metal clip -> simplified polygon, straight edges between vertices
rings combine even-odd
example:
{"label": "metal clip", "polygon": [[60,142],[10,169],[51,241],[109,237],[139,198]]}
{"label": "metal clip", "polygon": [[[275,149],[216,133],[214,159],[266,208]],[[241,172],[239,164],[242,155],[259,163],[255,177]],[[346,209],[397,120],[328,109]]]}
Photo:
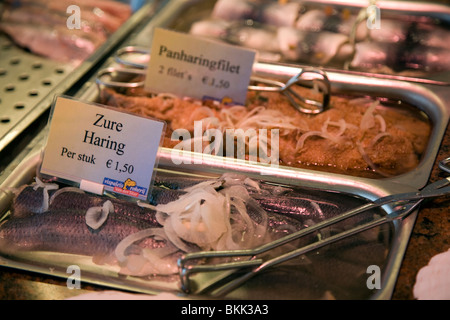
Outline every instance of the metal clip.
{"label": "metal clip", "polygon": [[144,80],[135,81],[129,79],[144,78],[146,73],[144,70],[126,68],[122,68],[110,67],[101,70],[97,73],[96,82],[97,85],[107,87],[119,89],[124,88],[128,89],[133,88],[137,88],[144,87]]}
{"label": "metal clip", "polygon": [[444,159],[439,162],[439,168],[444,171],[448,173],[450,173],[450,168],[448,164],[450,163],[450,157],[449,157],[445,159]]}
{"label": "metal clip", "polygon": [[114,57],[115,61],[121,65],[128,67],[140,69],[146,69],[150,58],[150,51],[145,48],[134,46],[129,46],[118,49]]}
{"label": "metal clip", "polygon": [[[328,107],[330,100],[330,92],[331,90],[329,81],[327,75],[322,70],[311,68],[300,69],[300,72],[291,78],[285,83],[258,77],[251,77],[251,81],[257,82],[263,84],[269,85],[267,86],[252,85],[247,89],[257,91],[276,92],[280,92],[286,96],[294,107],[300,112],[310,114],[317,114],[322,112]],[[294,85],[308,86],[313,88],[313,90],[322,95],[321,101],[305,98],[293,90]],[[316,77],[312,79],[305,79],[304,75],[312,74]]]}

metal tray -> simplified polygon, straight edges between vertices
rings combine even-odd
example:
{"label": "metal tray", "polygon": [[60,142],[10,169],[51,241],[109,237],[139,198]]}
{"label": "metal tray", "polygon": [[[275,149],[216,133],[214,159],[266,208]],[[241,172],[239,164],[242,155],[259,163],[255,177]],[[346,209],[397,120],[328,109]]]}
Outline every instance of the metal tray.
{"label": "metal tray", "polygon": [[1,94],[0,99],[0,152],[28,127],[50,108],[55,94],[61,94],[67,91],[92,69],[135,28],[153,14],[157,9],[160,1],[149,0],[139,9],[113,34],[90,57],[77,67],[68,64],[60,63],[33,54],[16,46],[8,37],[0,33],[0,90]]}
{"label": "metal tray", "polygon": [[[413,226],[417,215],[417,210],[404,219],[392,222],[332,244],[257,276],[252,280],[229,294],[225,298],[240,299],[390,299]],[[273,183],[313,192],[339,200],[348,196],[355,205],[390,194],[416,190],[411,186],[392,184],[385,184],[378,181],[360,181],[340,176],[332,176],[322,173],[299,172],[294,176],[286,177],[282,174],[268,171],[261,177],[261,169],[253,166],[239,166],[231,164],[219,166],[213,161],[196,167],[178,166],[175,171],[162,157],[157,174],[194,175],[209,177],[218,176],[225,172],[234,172],[261,179],[266,182]],[[67,267],[74,265],[79,266],[81,271],[81,281],[117,289],[150,294],[170,292],[184,298],[210,298],[209,294],[185,294],[179,289],[179,277],[165,278],[152,277],[146,278],[120,276],[114,267],[100,266],[93,263],[91,257],[63,254],[52,252],[18,252],[8,255],[0,253],[0,265],[62,278],[68,278]],[[41,151],[45,142],[45,136],[41,135],[34,146],[12,171],[10,175],[2,182],[1,189],[20,186],[31,182],[41,161]],[[200,289],[207,286],[217,277],[221,278],[224,274],[220,272],[195,274],[191,278]],[[370,288],[367,284],[372,273],[367,271],[369,266],[378,266],[381,271],[380,288]],[[0,213],[7,213],[11,204],[11,195],[3,192],[0,196]],[[370,214],[389,214],[392,210],[388,205]]]}
{"label": "metal tray", "polygon": [[[418,166],[409,172],[391,177],[378,179],[386,183],[395,183],[406,184],[416,188],[422,188],[427,182],[449,120],[450,106],[448,100],[450,93],[444,86],[408,82],[392,79],[382,79],[329,71],[327,75],[330,81],[332,93],[337,95],[341,94],[361,96],[360,95],[386,99],[391,101],[404,103],[421,111],[429,118],[432,128],[427,147]],[[276,64],[256,63],[253,69],[254,74],[258,76],[277,79],[285,81],[298,73],[298,68],[291,66],[281,66]],[[95,83],[95,77],[76,92],[75,97],[85,101],[99,102],[99,87]],[[315,169],[302,169],[280,165],[276,172],[281,173],[286,178],[305,172],[311,171]],[[168,161],[173,156],[171,148],[161,148],[160,153],[162,157]],[[217,162],[224,162],[223,157],[206,157],[202,155],[202,161],[217,158]],[[184,156],[193,158],[196,154],[184,151]],[[113,67],[117,64],[113,61],[105,67]],[[267,167],[261,164],[258,168],[265,171]],[[233,161],[245,166],[247,162]],[[341,174],[329,173],[330,176],[338,176]],[[188,160],[178,160],[186,162]]]}
{"label": "metal tray", "polygon": [[[446,5],[434,3],[417,1],[377,1],[376,5],[380,10],[381,18],[394,18],[402,15],[411,17],[424,18],[440,22],[447,29],[450,21],[450,7]],[[186,0],[184,1],[172,1],[166,6],[164,15],[170,17],[165,24],[166,27],[182,32],[188,32],[192,24],[197,21],[209,18],[217,0]],[[362,70],[352,70],[347,68],[343,65],[337,65],[325,64],[322,67],[329,71],[339,71],[354,74],[364,75],[386,79],[397,79],[423,83],[430,83],[440,85],[450,85],[450,72],[443,72],[429,73],[422,75],[411,75],[389,74],[381,71],[373,72],[369,72]],[[361,10],[369,6],[369,2],[360,2],[340,0],[320,0],[316,1],[306,0],[304,1],[298,1],[306,8],[316,8],[325,6],[328,8],[345,8],[357,13]],[[266,62],[275,63],[276,61],[271,58],[266,61],[262,55],[260,62]],[[285,62],[281,59],[279,64],[297,65],[295,62]],[[306,64],[298,63],[303,66]]]}
{"label": "metal tray", "polygon": [[[367,179],[287,167],[271,168],[238,160],[213,157],[202,157],[202,165],[190,164],[174,165],[171,149],[162,148],[159,153],[159,172],[182,175],[191,174],[206,176],[217,176],[225,172],[235,172],[272,183],[318,191],[325,195],[353,197],[356,202],[373,200],[386,195],[417,190],[426,184],[449,119],[450,106],[448,102],[449,94],[444,86],[410,82],[329,71],[327,75],[331,81],[333,93],[359,93],[402,101],[418,108],[428,115],[433,125],[430,142],[419,167],[412,172],[390,179]],[[273,273],[262,274],[249,283],[232,293],[226,298],[247,299],[308,299],[327,298],[350,299],[390,299],[417,214],[415,211],[403,221],[397,221],[383,227],[372,245],[381,245],[387,255],[372,263],[380,266],[382,271],[381,289],[368,290],[366,282],[369,275],[366,271],[368,265],[360,266],[357,271],[350,267],[361,258],[361,253],[344,250],[339,242],[316,253],[310,258],[316,258],[305,272],[304,260],[297,261],[287,269],[274,269]],[[69,277],[66,272],[67,266],[74,264],[81,266],[83,281],[113,288],[153,294],[168,290],[184,297],[175,281],[166,281],[119,276],[116,270],[96,266],[86,257],[41,252],[22,255],[0,256],[0,265],[65,278]],[[33,145],[25,149],[21,156],[5,170],[3,187],[15,187],[32,181],[40,160],[40,152],[45,146],[45,130]],[[184,5],[191,5],[192,1],[178,2],[172,1],[137,34],[123,45],[149,45],[154,28],[170,26],[185,9]],[[258,63],[254,67],[254,74],[284,78],[296,73],[296,67]],[[98,94],[94,76],[74,94],[76,98],[95,102]],[[2,213],[9,211],[11,198],[3,192],[0,196],[0,208]],[[216,274],[203,274],[192,277],[201,286],[206,285]],[[339,253],[348,253],[345,261],[339,261]],[[115,65],[112,56],[103,66]],[[319,293],[310,291],[310,287],[319,288]],[[390,213],[390,207],[383,207],[386,213]],[[374,247],[370,245],[366,248],[370,252]],[[192,156],[179,154],[181,158]],[[188,295],[189,299],[197,295]]]}

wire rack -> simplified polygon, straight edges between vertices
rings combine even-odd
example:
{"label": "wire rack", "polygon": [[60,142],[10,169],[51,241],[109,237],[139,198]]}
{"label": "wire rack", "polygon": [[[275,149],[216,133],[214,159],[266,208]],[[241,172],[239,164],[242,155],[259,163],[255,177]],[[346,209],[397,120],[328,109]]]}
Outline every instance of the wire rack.
{"label": "wire rack", "polygon": [[35,55],[23,49],[16,46],[7,36],[0,34],[0,149],[2,149],[8,144],[26,127],[40,116],[45,109],[38,106],[44,101],[48,104],[51,103],[51,97],[47,97],[57,85],[61,83],[70,73],[75,67],[59,63]]}

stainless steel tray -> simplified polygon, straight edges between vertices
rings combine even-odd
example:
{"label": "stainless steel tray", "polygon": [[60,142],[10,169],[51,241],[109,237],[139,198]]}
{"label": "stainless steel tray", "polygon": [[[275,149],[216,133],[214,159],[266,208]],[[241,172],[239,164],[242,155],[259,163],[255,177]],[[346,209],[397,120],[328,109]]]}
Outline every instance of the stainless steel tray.
{"label": "stainless steel tray", "polygon": [[[390,18],[405,15],[411,17],[423,17],[431,20],[435,19],[441,21],[447,29],[450,21],[450,7],[447,5],[427,2],[415,1],[377,1],[376,5],[380,10],[381,18],[388,17]],[[169,19],[165,21],[165,27],[173,29],[182,32],[188,32],[192,24],[197,21],[209,18],[217,0],[185,0],[183,1],[172,1],[166,6],[164,15],[166,15]],[[450,72],[445,72],[427,73],[423,75],[411,75],[389,74],[382,71],[373,72],[369,72],[362,70],[349,70],[343,65],[333,65],[325,64],[322,67],[329,71],[337,71],[387,79],[397,79],[423,83],[429,83],[441,85],[450,85]],[[320,6],[325,6],[328,8],[345,8],[350,10],[356,12],[369,6],[369,2],[360,2],[340,0],[326,0],[310,1],[307,0],[303,1],[298,1],[307,8],[316,8]],[[297,65],[293,62],[285,62],[281,59],[279,64]],[[260,62],[268,62],[275,63],[271,58],[270,61],[266,60],[260,60]],[[300,62],[298,65],[306,65]]]}
{"label": "stainless steel tray", "polygon": [[[383,225],[379,228],[368,231],[325,247],[293,261],[287,265],[259,275],[238,289],[228,294],[226,298],[239,299],[390,299],[408,241],[417,214],[415,210],[406,219]],[[171,161],[166,162],[162,156],[158,170],[160,174],[211,176],[218,176],[225,172],[233,172],[255,177],[267,182],[318,192],[324,196],[336,198],[350,197],[355,205],[390,194],[416,190],[411,186],[383,183],[379,181],[360,181],[340,176],[332,176],[322,173],[298,172],[295,176],[285,177],[282,174],[268,171],[261,177],[261,169],[253,166],[239,166],[231,164],[219,166],[214,161],[195,167],[177,166],[176,171],[171,166]],[[62,278],[68,278],[67,267],[73,265],[79,266],[81,271],[81,281],[117,289],[152,294],[171,292],[181,297],[190,298],[210,298],[208,294],[202,295],[181,293],[178,277],[166,278],[151,277],[146,278],[120,276],[115,268],[93,264],[91,257],[47,252],[16,252],[8,255],[0,253],[0,265]],[[41,151],[46,142],[43,135],[12,172],[2,183],[1,189],[20,186],[31,182],[41,161]],[[208,285],[216,277],[223,277],[222,273],[213,272],[194,275],[190,278],[201,288]],[[367,267],[376,265],[382,270],[379,289],[368,288],[367,282],[371,274]],[[0,196],[0,211],[6,214],[10,208],[11,195],[3,192]],[[387,206],[377,214],[390,213],[391,208]]]}
{"label": "stainless steel tray", "polygon": [[[422,161],[418,168],[412,172],[390,179],[367,179],[287,167],[272,168],[237,160],[212,157],[202,157],[202,165],[191,164],[174,165],[171,149],[162,148],[159,153],[159,171],[182,175],[191,174],[206,176],[217,176],[225,172],[236,172],[272,183],[317,190],[326,194],[349,196],[358,201],[365,201],[400,192],[415,191],[426,184],[449,119],[449,94],[444,86],[400,81],[396,79],[384,79],[329,71],[328,75],[331,81],[333,94],[356,92],[403,101],[420,109],[431,119],[433,126],[429,144]],[[368,266],[360,267],[356,273],[350,266],[361,258],[360,254],[342,249],[340,243],[317,253],[320,261],[314,260],[305,274],[303,261],[297,261],[289,271],[280,269],[273,273],[263,274],[230,295],[229,298],[276,299],[348,298],[353,299],[389,299],[391,295],[417,214],[416,210],[406,219],[383,227],[373,245],[379,245],[389,254],[374,263],[380,265],[382,272],[381,289],[368,290],[366,282],[369,275],[365,271]],[[83,281],[119,289],[155,294],[164,291],[170,291],[182,296],[176,281],[169,282],[158,279],[144,279],[119,276],[116,270],[94,265],[88,257],[55,254],[48,252],[9,256],[0,256],[0,265],[67,278],[66,267],[75,263],[81,267]],[[26,149],[19,159],[7,168],[2,187],[15,187],[30,182],[40,161],[39,153],[45,146],[46,133],[42,133],[35,144]],[[191,5],[192,1],[179,2],[171,1],[142,31],[123,44],[146,46],[150,44],[154,27],[170,26],[186,8],[182,5]],[[254,69],[255,74],[284,78],[296,72],[296,67],[257,63]],[[94,76],[74,94],[76,98],[89,101],[96,101],[98,94]],[[0,196],[0,209],[4,212],[9,210],[11,198],[3,192]],[[193,276],[194,281],[201,285],[207,284],[215,274]],[[348,253],[345,262],[339,260],[336,255],[343,252]],[[320,288],[320,294],[309,291],[311,287]],[[104,66],[114,65],[112,57]],[[336,277],[340,277],[343,281],[335,283]],[[391,208],[383,208],[388,214]],[[191,154],[179,156],[190,158]],[[335,272],[338,265],[343,268]]]}
{"label": "stainless steel tray", "polygon": [[[422,84],[391,79],[382,79],[336,72],[327,72],[331,85],[332,94],[365,95],[377,98],[389,99],[396,102],[401,102],[416,108],[427,115],[430,121],[432,128],[427,147],[418,166],[409,172],[392,177],[379,179],[387,184],[392,183],[406,184],[416,188],[422,188],[427,182],[449,120],[450,108],[449,98],[450,93],[445,86]],[[286,80],[298,73],[298,68],[291,66],[282,66],[275,64],[255,63],[253,70],[255,75],[270,78],[275,78],[281,80]],[[74,95],[81,100],[99,102],[99,88],[95,83],[95,78],[88,82]],[[302,169],[280,165],[274,174],[282,174],[285,180],[300,173],[308,172],[314,169]],[[160,154],[168,161],[173,156],[171,148],[161,148]],[[209,157],[202,155],[202,161],[207,162],[211,159],[217,158],[216,163],[223,162],[223,157]],[[196,154],[184,151],[184,156],[193,158]],[[255,166],[261,170],[266,170],[266,165]],[[245,166],[249,164],[244,161],[234,161]],[[112,61],[105,66],[116,66],[116,62]],[[329,173],[330,176],[339,176],[340,174]],[[178,160],[187,162],[187,160]]]}
{"label": "stainless steel tray", "polygon": [[49,109],[55,95],[65,93],[93,68],[114,48],[141,23],[155,12],[160,1],[149,0],[138,10],[113,34],[86,60],[80,65],[76,67],[69,64],[60,63],[40,57],[18,47],[4,34],[0,34],[0,89],[1,93],[0,98],[0,152],[45,112]]}

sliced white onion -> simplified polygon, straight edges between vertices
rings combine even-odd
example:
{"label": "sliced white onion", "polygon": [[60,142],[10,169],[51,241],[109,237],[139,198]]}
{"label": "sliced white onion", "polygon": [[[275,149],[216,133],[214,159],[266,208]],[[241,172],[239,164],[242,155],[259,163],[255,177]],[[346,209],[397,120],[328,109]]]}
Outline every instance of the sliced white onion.
{"label": "sliced white onion", "polygon": [[302,134],[297,142],[295,150],[296,150],[297,153],[300,149],[302,149],[307,138],[314,136],[317,136],[322,138],[326,138],[325,134],[321,131],[310,131]]}
{"label": "sliced white onion", "polygon": [[223,184],[223,180],[221,179],[210,179],[212,180],[207,180],[196,184],[192,186],[184,188],[183,191],[190,192],[191,192],[197,189],[203,189],[207,187],[211,187],[215,189],[216,189],[222,186]]}
{"label": "sliced white onion", "polygon": [[155,215],[156,220],[160,225],[164,225],[165,223],[165,221],[169,215],[163,212],[159,211],[157,211]]}
{"label": "sliced white onion", "polygon": [[390,136],[391,134],[386,132],[382,132],[378,134],[377,134],[371,141],[369,145],[371,147],[372,147],[380,140],[384,137],[386,136]]}
{"label": "sliced white onion", "polygon": [[36,212],[38,213],[42,213],[48,211],[49,205],[49,195],[48,191],[51,190],[55,190],[59,189],[59,185],[50,183],[45,183],[37,177],[35,178],[36,182],[36,183],[33,189],[36,190],[40,187],[43,188],[43,199],[41,208]]}
{"label": "sliced white onion", "polygon": [[[191,252],[201,250],[232,250],[246,248],[260,244],[265,240],[268,221],[267,213],[260,207],[258,202],[251,198],[245,186],[250,184],[254,189],[259,189],[259,184],[246,177],[229,174],[225,174],[222,178],[208,180],[193,187],[185,189],[186,193],[180,196],[177,200],[164,204],[155,206],[157,211],[156,215],[157,221],[164,227],[143,230],[128,236],[119,243],[115,250],[116,257],[122,267],[135,274],[146,274],[151,273],[168,274],[177,273],[175,260],[171,257],[166,258],[163,256],[177,252]],[[134,254],[127,255],[126,250],[136,242],[146,238],[156,236],[165,240],[167,249],[158,250],[154,249],[141,248],[141,254]],[[250,217],[248,208],[252,210],[255,220]]]}
{"label": "sliced white onion", "polygon": [[260,207],[261,213],[255,207],[254,211],[260,214],[260,226],[251,219],[247,211],[247,205],[255,206],[245,186],[247,184],[258,190],[259,186],[257,182],[240,175],[224,174],[221,178],[208,180],[193,187],[184,189],[187,193],[181,196],[175,201],[157,206],[157,219],[163,225],[169,240],[180,249],[184,251],[192,250],[187,243],[193,244],[204,250],[217,250],[234,249],[250,243],[242,243],[243,232],[248,234],[247,239],[251,239],[251,237],[260,238],[260,234],[267,230],[267,219],[265,211]]}
{"label": "sliced white onion", "polygon": [[145,275],[149,274],[168,275],[174,274],[178,273],[178,268],[177,261],[176,257],[171,259],[170,255],[172,255],[180,250],[172,246],[168,246],[162,250],[156,249],[149,249],[145,248],[142,253],[147,262],[144,269],[142,273]]}
{"label": "sliced white onion", "polygon": [[50,183],[46,183],[42,181],[42,180],[37,177],[35,177],[35,180],[36,182],[33,188],[35,190],[36,190],[40,187],[45,189],[50,190],[58,189],[60,187],[56,184]]}
{"label": "sliced white onion", "polygon": [[164,225],[164,231],[166,235],[168,240],[175,246],[179,249],[184,252],[190,252],[194,251],[194,249],[182,240],[178,235],[174,228],[173,228],[171,219],[174,217],[170,216],[166,219],[166,223]]}
{"label": "sliced white onion", "polygon": [[[343,135],[347,128],[347,124],[345,120],[344,119],[340,119],[338,122],[332,121],[328,121],[328,125],[330,125],[334,126],[339,127],[339,130],[336,134],[331,134],[333,135],[337,137],[339,137]],[[332,133],[330,133],[328,132],[328,128],[326,128],[326,132],[330,134]]]}
{"label": "sliced white onion", "polygon": [[[122,268],[121,273],[137,276],[144,276],[153,274],[164,275],[176,274],[178,269],[175,254],[180,250],[173,245],[168,239],[166,232],[161,228],[148,228],[130,235],[122,240],[117,246],[115,250],[115,255]],[[165,246],[160,248],[139,248],[141,252],[140,254],[133,253],[127,254],[127,249],[135,245],[135,243],[149,237],[153,237],[158,240],[166,241]]]}
{"label": "sliced white onion", "polygon": [[[182,240],[196,245],[203,249],[208,250],[210,245],[218,240],[226,230],[223,224],[223,217],[224,197],[218,193],[210,186],[203,189],[194,189],[190,192],[182,196],[177,200],[165,205],[158,206],[158,210],[162,211],[169,215],[163,226],[169,228],[172,237],[175,235]],[[186,250],[184,244],[182,249]]]}
{"label": "sliced white onion", "polygon": [[149,228],[137,232],[130,235],[121,240],[115,249],[115,255],[119,263],[124,263],[127,259],[126,250],[132,245],[136,242],[146,238],[157,236],[161,239],[166,239],[166,236],[162,228]]}
{"label": "sliced white onion", "polygon": [[325,216],[320,206],[317,202],[311,201],[311,204],[314,208],[321,218],[325,218]]}
{"label": "sliced white onion", "polygon": [[139,201],[137,201],[137,205],[140,207],[149,209],[154,210],[156,210],[156,206],[150,204],[145,202]]}
{"label": "sliced white onion", "polygon": [[390,177],[390,175],[386,173],[379,169],[377,165],[372,161],[360,142],[356,142],[357,148],[362,157],[366,162],[372,170],[385,177]]}
{"label": "sliced white onion", "polygon": [[[302,149],[307,138],[314,136],[317,136],[321,138],[327,139],[335,143],[341,143],[343,135],[347,129],[349,127],[344,119],[340,119],[338,122],[332,121],[328,118],[324,121],[320,131],[309,131],[302,134],[297,142],[295,149],[297,153],[300,149]],[[331,133],[327,130],[330,125],[334,126],[339,127],[339,131],[336,133]]]}
{"label": "sliced white onion", "polygon": [[364,114],[361,120],[360,125],[361,130],[365,131],[371,128],[375,125],[375,119],[373,113],[375,109],[379,104],[379,101],[376,101],[370,105]]}
{"label": "sliced white onion", "polygon": [[252,187],[258,191],[260,191],[261,190],[260,185],[259,183],[254,180],[253,180],[249,178],[245,178],[244,183],[244,184],[249,186]]}
{"label": "sliced white onion", "polygon": [[206,106],[201,106],[194,110],[190,116],[190,120],[192,121],[198,114],[206,114],[208,118],[209,117],[215,117],[215,115],[211,108],[210,108]]}
{"label": "sliced white onion", "polygon": [[380,115],[376,115],[375,118],[377,119],[380,124],[380,130],[381,132],[385,132],[386,130],[386,122],[384,118]]}
{"label": "sliced white onion", "polygon": [[114,212],[114,207],[111,201],[107,200],[108,201],[105,201],[102,207],[92,207],[87,210],[85,218],[86,222],[86,224],[90,227],[95,230],[101,227],[103,224],[107,219],[109,215],[109,214]]}
{"label": "sliced white onion", "polygon": [[68,192],[74,192],[82,194],[86,193],[81,189],[76,187],[65,187],[58,190],[50,197],[49,204],[51,205],[56,197],[63,193]]}
{"label": "sliced white onion", "polygon": [[221,123],[219,119],[216,117],[206,117],[208,118],[204,118],[200,121],[205,124],[205,129],[213,128],[217,128],[222,129]]}
{"label": "sliced white onion", "polygon": [[279,128],[283,134],[288,134],[289,132],[299,130],[298,123],[294,123],[290,117],[277,110],[272,110],[262,106],[257,107],[248,112],[246,108],[237,106],[230,108],[222,109],[221,114],[223,119],[224,125],[233,129],[240,129],[244,130],[257,128],[260,129]]}

